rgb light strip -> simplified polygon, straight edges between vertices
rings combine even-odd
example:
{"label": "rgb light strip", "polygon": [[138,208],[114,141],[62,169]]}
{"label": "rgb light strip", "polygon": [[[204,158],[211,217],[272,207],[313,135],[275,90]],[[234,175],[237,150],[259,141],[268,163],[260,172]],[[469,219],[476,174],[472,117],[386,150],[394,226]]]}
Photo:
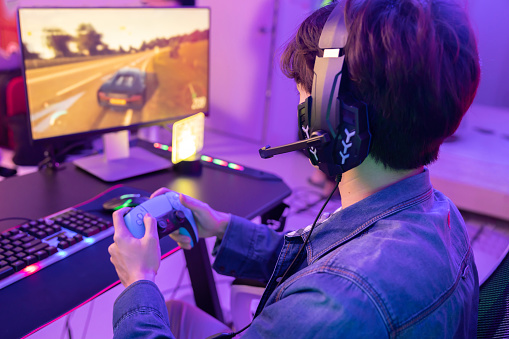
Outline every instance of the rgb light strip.
{"label": "rgb light strip", "polygon": [[[214,158],[204,155],[202,155],[201,158],[202,161],[216,164],[216,165],[224,167],[227,167],[234,170],[240,171],[244,171],[245,169],[243,166],[233,163],[225,161],[220,159]],[[159,143],[155,143],[153,144],[154,148],[155,148],[170,152],[171,152],[172,148],[171,146],[166,145]]]}

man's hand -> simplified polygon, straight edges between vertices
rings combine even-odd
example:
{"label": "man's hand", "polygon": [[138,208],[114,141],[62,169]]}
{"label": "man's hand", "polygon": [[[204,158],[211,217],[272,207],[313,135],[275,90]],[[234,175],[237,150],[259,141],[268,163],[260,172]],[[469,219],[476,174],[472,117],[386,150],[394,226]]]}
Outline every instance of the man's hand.
{"label": "man's hand", "polygon": [[[180,201],[182,205],[188,208],[192,211],[197,227],[199,237],[204,238],[216,236],[220,239],[222,238],[229,223],[230,219],[230,214],[214,210],[207,204],[196,199],[180,194],[179,195]],[[187,236],[181,234],[177,231],[170,233],[170,237],[177,242],[179,246],[185,249],[191,249],[191,239]],[[160,188],[151,195],[151,198],[171,191],[167,188]]]}
{"label": "man's hand", "polygon": [[108,247],[108,251],[111,255],[110,260],[114,266],[122,284],[126,287],[139,280],[149,280],[154,282],[160,263],[161,253],[157,228],[156,220],[147,213],[144,217],[144,223],[146,228],[144,237],[140,239],[135,238],[126,227],[123,217],[131,208],[123,208],[113,213],[113,222],[115,231],[113,239],[114,243]]}

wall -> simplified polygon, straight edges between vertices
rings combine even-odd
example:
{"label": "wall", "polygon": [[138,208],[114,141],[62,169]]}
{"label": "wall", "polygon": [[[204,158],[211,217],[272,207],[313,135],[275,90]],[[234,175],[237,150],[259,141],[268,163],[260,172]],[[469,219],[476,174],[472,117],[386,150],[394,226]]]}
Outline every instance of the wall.
{"label": "wall", "polygon": [[509,2],[506,0],[469,0],[469,7],[472,23],[477,33],[478,39],[479,52],[481,59],[481,82],[476,99],[476,103],[490,106],[509,107],[509,22]]}

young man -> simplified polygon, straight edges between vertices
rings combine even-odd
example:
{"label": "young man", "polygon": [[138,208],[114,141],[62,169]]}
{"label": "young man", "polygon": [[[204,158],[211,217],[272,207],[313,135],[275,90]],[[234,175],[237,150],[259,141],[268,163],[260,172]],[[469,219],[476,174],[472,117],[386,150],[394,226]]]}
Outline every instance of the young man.
{"label": "young man", "polygon": [[[417,338],[453,337],[472,338],[476,336],[478,293],[478,279],[472,251],[463,219],[452,202],[431,186],[428,170],[424,166],[437,159],[440,144],[455,131],[475,96],[480,73],[476,42],[464,8],[453,0],[347,0],[345,6],[345,18],[348,37],[345,50],[351,93],[368,104],[372,143],[369,155],[360,165],[344,173],[339,186],[343,207],[317,225],[304,250],[298,255],[300,248],[310,233],[308,228],[282,235],[238,217],[213,210],[206,204],[181,195],[181,202],[193,211],[201,237],[215,236],[221,240],[213,267],[220,273],[269,281],[252,324],[242,333],[246,337],[308,337]],[[116,301],[114,313],[114,331],[116,336],[172,336],[164,301],[153,281],[159,266],[159,251],[155,221],[151,216],[145,216],[146,234],[143,239],[134,239],[125,227],[122,216],[126,210],[114,213],[115,243],[110,247],[111,259],[126,289]],[[317,47],[321,31],[335,4],[318,10],[305,20],[283,54],[282,67],[285,74],[296,81],[302,103],[312,91],[314,59],[323,52]],[[175,232],[170,236],[184,248],[189,248],[190,239]],[[168,189],[159,189],[154,195],[164,193]]]}

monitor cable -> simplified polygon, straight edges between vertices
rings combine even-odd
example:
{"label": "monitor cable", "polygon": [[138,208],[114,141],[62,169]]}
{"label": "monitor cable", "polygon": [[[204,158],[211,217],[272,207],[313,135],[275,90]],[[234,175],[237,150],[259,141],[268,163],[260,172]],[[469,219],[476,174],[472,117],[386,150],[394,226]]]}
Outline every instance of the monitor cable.
{"label": "monitor cable", "polygon": [[[339,183],[340,183],[342,178],[342,174],[340,172],[335,179],[336,183],[332,191],[323,205],[315,219],[309,232],[309,233],[304,242],[299,249],[297,254],[289,266],[286,270],[276,286],[274,290],[280,286],[287,276],[296,262],[303,250],[306,246],[316,225],[318,220],[322,214],[323,211],[334,194],[338,188]],[[243,332],[251,326],[252,322],[240,330],[235,332],[227,333],[221,333],[210,336],[206,339],[229,339],[234,337]]]}

